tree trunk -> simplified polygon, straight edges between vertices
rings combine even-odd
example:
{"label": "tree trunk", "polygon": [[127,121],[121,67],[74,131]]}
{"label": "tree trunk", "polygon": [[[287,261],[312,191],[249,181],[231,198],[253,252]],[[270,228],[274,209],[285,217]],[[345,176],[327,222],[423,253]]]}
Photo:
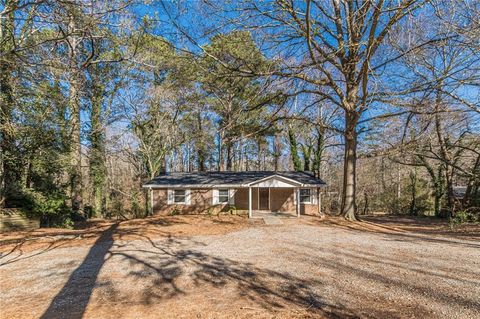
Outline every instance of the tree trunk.
{"label": "tree trunk", "polygon": [[434,212],[435,216],[440,216],[441,212],[441,200],[444,194],[443,175],[443,164],[440,164],[437,169],[437,173],[435,170],[422,155],[416,155],[426,169],[430,177],[434,195]]}
{"label": "tree trunk", "polygon": [[79,79],[78,75],[74,75],[74,79],[70,84],[70,109],[71,113],[70,115],[71,139],[70,158],[71,162],[70,173],[71,200],[72,210],[75,212],[83,212],[82,179],[81,156],[80,121],[80,103],[78,83]]}
{"label": "tree trunk", "polygon": [[279,163],[281,155],[281,148],[280,135],[276,131],[274,138],[273,147],[274,153],[273,151],[274,163],[274,171],[278,171],[279,169]]}
{"label": "tree trunk", "polygon": [[218,171],[224,171],[224,167],[223,148],[223,143],[224,135],[222,132],[219,134],[218,143],[218,160],[217,165]]}
{"label": "tree trunk", "polygon": [[397,189],[396,193],[397,197],[397,201],[399,202],[401,197],[401,172],[400,167],[397,167]]}
{"label": "tree trunk", "polygon": [[15,175],[14,144],[14,137],[13,126],[11,125],[13,113],[13,105],[14,101],[13,96],[12,79],[13,67],[14,63],[13,58],[14,43],[13,39],[14,31],[14,16],[16,1],[7,1],[4,5],[4,11],[9,11],[11,12],[0,16],[1,21],[0,28],[0,52],[4,53],[0,60],[0,162],[1,166],[0,171],[0,208],[6,204],[6,196],[9,188],[15,184]]}
{"label": "tree trunk", "polygon": [[93,203],[95,214],[103,216],[105,215],[106,204],[105,187],[107,173],[106,172],[105,145],[105,127],[102,116],[102,98],[105,90],[99,77],[98,71],[96,66],[91,66],[92,74],[92,89],[91,112],[91,126],[90,139],[91,145],[89,167],[90,165],[90,175],[92,182],[92,187]]}
{"label": "tree trunk", "polygon": [[472,170],[472,175],[469,179],[464,197],[462,201],[463,207],[467,208],[471,206],[480,206],[480,197],[478,192],[480,185],[480,153],[476,159],[475,163]]}
{"label": "tree trunk", "polygon": [[309,142],[308,145],[302,145],[301,147],[303,155],[304,161],[303,171],[310,171],[310,162],[313,145]]}
{"label": "tree trunk", "polygon": [[417,196],[416,188],[417,176],[416,168],[414,168],[413,173],[412,171],[410,175],[411,183],[411,194],[410,213],[412,215],[417,215],[417,208],[416,204]]}
{"label": "tree trunk", "polygon": [[206,155],[203,149],[198,149],[197,152],[198,170],[201,171],[205,171],[205,167]]}
{"label": "tree trunk", "polygon": [[233,156],[232,152],[233,146],[232,140],[228,139],[225,144],[226,150],[226,170],[228,171],[232,171]]}
{"label": "tree trunk", "polygon": [[455,209],[455,201],[453,189],[453,182],[454,168],[451,164],[452,159],[449,151],[449,147],[446,140],[444,136],[443,125],[440,111],[442,107],[442,95],[439,90],[436,95],[435,108],[435,127],[441,155],[445,164],[444,174],[445,178],[446,188],[447,201],[447,205],[449,209],[450,216],[453,216]]}
{"label": "tree trunk", "polygon": [[440,215],[441,209],[441,202],[442,194],[440,194],[436,191],[435,190],[434,197],[434,215],[437,217],[441,216]]}
{"label": "tree trunk", "polygon": [[369,204],[368,195],[366,191],[364,191],[364,204],[363,215],[367,215],[367,214],[369,210]]}
{"label": "tree trunk", "polygon": [[317,178],[320,178],[321,172],[321,163],[324,149],[325,137],[324,133],[324,129],[320,127],[321,128],[317,128],[317,143],[316,148],[314,151],[314,157],[312,165],[312,169],[314,173]]}
{"label": "tree trunk", "polygon": [[447,164],[445,170],[446,196],[447,194],[447,205],[449,209],[450,216],[453,216],[455,213],[455,198],[453,188],[453,174],[454,176],[453,168],[451,165]]}
{"label": "tree trunk", "polygon": [[434,212],[435,216],[440,217],[442,208],[441,201],[444,194],[443,172],[442,166],[438,167],[438,172],[434,182],[434,189],[435,187],[434,193]]}
{"label": "tree trunk", "polygon": [[[79,66],[78,68],[77,53],[78,39],[76,35],[72,35],[69,42],[70,44],[70,51],[69,55],[70,61],[69,96],[70,118],[70,184],[71,206],[73,211],[79,213],[83,213],[83,195],[81,157],[81,128],[80,105],[80,96],[81,80]],[[75,17],[71,16],[70,19],[69,28],[72,33],[76,31]]]}
{"label": "tree trunk", "polygon": [[295,171],[300,171],[302,170],[301,163],[298,153],[298,146],[295,135],[292,129],[289,127],[288,131],[288,135],[290,147],[290,151],[292,158],[293,166]]}
{"label": "tree trunk", "polygon": [[356,182],[357,138],[356,126],[358,118],[358,114],[351,112],[346,112],[346,126],[344,136],[345,143],[344,158],[344,167],[343,186],[341,212],[346,219],[352,221],[356,220],[357,205],[356,204]]}
{"label": "tree trunk", "polygon": [[26,174],[25,179],[25,187],[27,188],[31,188],[32,186],[32,182],[33,166],[34,154],[33,152],[30,159],[29,159],[25,174]]}
{"label": "tree trunk", "polygon": [[198,138],[196,142],[197,156],[197,162],[198,170],[201,171],[205,171],[206,168],[205,165],[207,154],[206,150],[205,149],[205,145],[204,134],[202,130],[203,128],[203,123],[201,115],[201,114],[200,110],[196,115],[198,132],[202,132]]}
{"label": "tree trunk", "polygon": [[245,166],[244,164],[245,158],[244,149],[244,145],[243,138],[239,140],[239,162],[238,167],[239,171],[241,171],[245,170]]}
{"label": "tree trunk", "polygon": [[264,154],[264,150],[262,146],[262,142],[259,137],[259,139],[256,140],[257,146],[257,153],[256,166],[256,170],[264,170],[264,168],[262,168],[262,163],[265,161],[262,161],[262,158]]}

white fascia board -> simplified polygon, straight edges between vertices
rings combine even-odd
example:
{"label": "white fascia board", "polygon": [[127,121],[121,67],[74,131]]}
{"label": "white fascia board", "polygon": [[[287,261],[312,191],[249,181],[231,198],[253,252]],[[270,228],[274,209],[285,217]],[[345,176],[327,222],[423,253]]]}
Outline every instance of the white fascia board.
{"label": "white fascia board", "polygon": [[278,175],[272,175],[252,182],[244,185],[249,186],[251,186],[255,184],[257,184],[267,180],[275,178],[286,181],[288,183],[294,184],[294,186],[299,186],[301,187],[305,185],[301,183],[292,179],[288,178]]}
{"label": "white fascia board", "polygon": [[[169,188],[173,188],[184,189],[182,188],[191,189],[199,189],[203,188],[207,189],[214,188],[244,188],[253,187],[251,186],[258,183],[262,181],[260,180],[247,184],[208,184],[192,185],[174,184],[164,185],[146,184],[142,185],[142,188],[148,188],[146,189],[156,188],[160,188],[164,189]],[[325,187],[327,184],[302,184],[295,181],[295,185],[291,186],[294,187],[313,188],[318,187]]]}
{"label": "white fascia board", "polygon": [[177,188],[181,189],[183,188],[190,189],[194,189],[207,188],[205,189],[214,188],[236,188],[243,187],[243,185],[239,184],[206,184],[192,185],[182,184],[178,184],[158,185],[151,184],[147,185],[142,185],[143,188]]}

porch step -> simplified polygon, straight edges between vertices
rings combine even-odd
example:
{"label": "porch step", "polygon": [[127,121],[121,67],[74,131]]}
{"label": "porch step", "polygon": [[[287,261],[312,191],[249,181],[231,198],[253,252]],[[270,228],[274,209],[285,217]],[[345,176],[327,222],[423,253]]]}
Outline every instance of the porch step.
{"label": "porch step", "polygon": [[263,217],[264,223],[267,225],[282,225],[283,223],[283,222],[280,218],[276,217],[272,217],[268,216],[270,217]]}

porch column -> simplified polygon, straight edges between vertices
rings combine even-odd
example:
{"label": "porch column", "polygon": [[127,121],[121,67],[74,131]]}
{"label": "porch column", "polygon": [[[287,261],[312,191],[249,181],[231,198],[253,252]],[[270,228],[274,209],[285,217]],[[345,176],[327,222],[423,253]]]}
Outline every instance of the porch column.
{"label": "porch column", "polygon": [[271,213],[272,212],[271,209],[271,189],[269,186],[268,191],[268,209]]}
{"label": "porch column", "polygon": [[249,187],[249,199],[248,204],[249,210],[248,214],[249,218],[252,218],[252,189],[253,188]]}
{"label": "porch column", "polygon": [[320,188],[317,188],[317,199],[318,209],[318,213],[321,215],[322,214],[321,209],[321,199]]}
{"label": "porch column", "polygon": [[296,205],[296,209],[297,217],[300,217],[300,188],[297,188],[295,189],[296,193],[296,201],[297,199]]}

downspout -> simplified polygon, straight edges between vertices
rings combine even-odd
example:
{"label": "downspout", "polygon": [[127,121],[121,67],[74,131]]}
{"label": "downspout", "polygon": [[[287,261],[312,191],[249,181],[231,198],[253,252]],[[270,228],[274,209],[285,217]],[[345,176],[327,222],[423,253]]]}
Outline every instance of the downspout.
{"label": "downspout", "polygon": [[300,218],[300,212],[301,208],[300,203],[300,188],[297,187],[296,190],[296,208],[297,218]]}

